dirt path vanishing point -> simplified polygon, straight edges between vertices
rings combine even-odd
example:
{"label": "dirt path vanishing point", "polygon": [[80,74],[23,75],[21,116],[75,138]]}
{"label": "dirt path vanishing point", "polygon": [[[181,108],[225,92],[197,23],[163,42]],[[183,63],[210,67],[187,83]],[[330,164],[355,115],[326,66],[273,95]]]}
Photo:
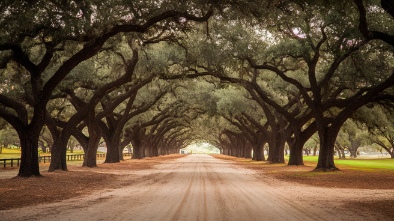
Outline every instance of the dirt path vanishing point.
{"label": "dirt path vanishing point", "polygon": [[[0,220],[6,221],[11,220],[83,220],[87,221],[94,220],[188,220],[289,220],[386,220],[390,218],[371,210],[361,210],[352,205],[367,199],[379,198],[379,200],[392,199],[394,195],[394,190],[361,190],[326,188],[320,188],[280,181],[260,174],[230,162],[214,158],[208,155],[189,155],[189,156],[166,162],[151,169],[134,174],[126,173],[125,176],[134,176],[128,185],[119,189],[104,190],[88,196],[63,201],[16,209],[0,211]],[[135,176],[140,176],[137,180]]]}

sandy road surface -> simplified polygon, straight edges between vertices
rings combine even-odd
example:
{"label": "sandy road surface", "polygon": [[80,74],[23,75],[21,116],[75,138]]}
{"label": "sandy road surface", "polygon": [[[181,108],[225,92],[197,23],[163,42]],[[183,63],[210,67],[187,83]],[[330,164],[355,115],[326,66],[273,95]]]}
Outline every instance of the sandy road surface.
{"label": "sandy road surface", "polygon": [[125,176],[131,176],[129,185],[117,189],[98,192],[90,196],[53,203],[4,211],[0,211],[0,220],[82,220],[86,221],[93,220],[211,220],[330,220],[388,220],[384,217],[371,211],[354,211],[347,209],[345,204],[349,202],[349,196],[354,200],[361,200],[365,197],[370,198],[377,194],[389,198],[394,196],[393,192],[354,190],[350,191],[296,186],[258,175],[253,171],[222,160],[216,159],[208,155],[190,155],[186,157],[164,163],[152,169]]}

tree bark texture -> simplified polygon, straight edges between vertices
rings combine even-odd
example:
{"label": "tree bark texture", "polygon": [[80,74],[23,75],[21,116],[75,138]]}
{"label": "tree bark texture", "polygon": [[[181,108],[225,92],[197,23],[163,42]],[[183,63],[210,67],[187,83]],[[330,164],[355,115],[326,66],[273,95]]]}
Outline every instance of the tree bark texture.
{"label": "tree bark texture", "polygon": [[89,115],[88,124],[88,128],[89,138],[87,148],[87,150],[85,150],[85,155],[84,159],[83,166],[90,167],[96,167],[97,165],[97,151],[101,136],[100,128],[99,127],[95,122],[95,114],[93,110]]}
{"label": "tree bark texture", "polygon": [[264,145],[257,145],[253,150],[253,160],[258,161],[265,161],[264,150]]}
{"label": "tree bark texture", "polygon": [[335,171],[339,169],[335,166],[334,159],[334,147],[337,135],[337,131],[335,128],[324,126],[324,128],[319,130],[320,144],[320,148],[317,166],[316,165],[315,171]]}
{"label": "tree bark texture", "polygon": [[64,134],[60,133],[59,132],[59,136],[55,139],[51,154],[51,160],[50,165],[48,171],[52,172],[56,170],[60,170],[67,171],[66,154],[67,156],[67,145],[69,137],[67,138],[64,137]]}
{"label": "tree bark texture", "polygon": [[119,147],[120,147],[120,145],[119,138],[112,138],[110,142],[111,143],[107,143],[107,152],[106,156],[105,163],[116,163],[120,162],[120,154],[122,154]]}
{"label": "tree bark texture", "polygon": [[289,160],[288,165],[304,165],[303,160],[303,149],[304,143],[297,141],[297,138],[292,145],[289,145],[290,151]]}
{"label": "tree bark texture", "polygon": [[30,128],[25,131],[21,132],[22,131],[18,131],[21,147],[21,164],[20,164],[18,176],[21,177],[42,176],[41,175],[39,171],[38,148],[38,137],[38,133],[33,130]]}

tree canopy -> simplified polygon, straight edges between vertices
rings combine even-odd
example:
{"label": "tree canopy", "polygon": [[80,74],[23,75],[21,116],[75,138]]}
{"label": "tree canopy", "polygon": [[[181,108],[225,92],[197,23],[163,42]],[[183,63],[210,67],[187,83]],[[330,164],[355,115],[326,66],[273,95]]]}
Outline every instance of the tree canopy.
{"label": "tree canopy", "polygon": [[376,136],[375,143],[392,152],[392,139],[389,135],[391,121],[384,120],[375,127],[372,120],[359,116],[372,104],[386,120],[392,115],[394,72],[393,48],[394,44],[394,0],[316,1],[285,0],[281,1],[208,1],[204,0],[184,1],[38,1],[3,1],[0,5],[0,116],[2,121],[17,132],[22,150],[22,162],[18,176],[40,175],[38,168],[38,154],[39,140],[45,139],[45,145],[53,144],[50,170],[67,170],[65,159],[68,141],[73,136],[85,150],[85,166],[95,166],[98,143],[104,141],[107,146],[107,163],[116,163],[122,159],[122,150],[129,145],[133,145],[135,159],[177,152],[192,143],[209,143],[221,149],[221,153],[284,164],[284,151],[288,147],[290,151],[289,165],[303,165],[303,152],[313,138],[319,145],[319,160],[315,170],[336,170],[334,159],[335,148],[343,133],[349,134],[350,143],[356,139],[355,125],[348,119],[363,122],[370,133]]}

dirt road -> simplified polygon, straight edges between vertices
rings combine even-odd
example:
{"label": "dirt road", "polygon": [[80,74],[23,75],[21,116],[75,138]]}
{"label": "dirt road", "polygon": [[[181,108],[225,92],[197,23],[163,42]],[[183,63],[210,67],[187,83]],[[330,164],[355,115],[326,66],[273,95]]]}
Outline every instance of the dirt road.
{"label": "dirt road", "polygon": [[72,199],[59,202],[10,210],[0,211],[0,220],[6,221],[11,220],[82,220],[86,221],[95,220],[188,220],[321,220],[388,220],[383,215],[369,211],[360,211],[349,205],[377,196],[389,199],[394,196],[393,192],[384,191],[333,189],[311,187],[279,181],[262,175],[229,162],[214,158],[208,155],[189,155],[189,156],[166,162],[152,169],[133,173],[127,172],[124,179],[130,179],[129,185],[115,189],[102,191],[86,197]]}

